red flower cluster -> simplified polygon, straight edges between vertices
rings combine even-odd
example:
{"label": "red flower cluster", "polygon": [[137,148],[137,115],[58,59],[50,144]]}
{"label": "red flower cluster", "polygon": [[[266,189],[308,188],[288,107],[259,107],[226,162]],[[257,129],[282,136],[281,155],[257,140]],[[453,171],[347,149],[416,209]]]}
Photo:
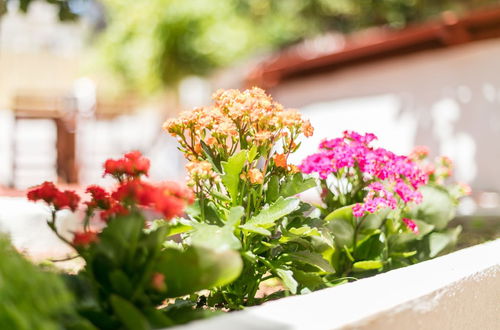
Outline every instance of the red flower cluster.
{"label": "red flower cluster", "polygon": [[73,241],[72,243],[76,246],[87,246],[99,240],[98,233],[94,231],[88,230],[89,231],[79,232],[75,232],[74,234]]}
{"label": "red flower cluster", "polygon": [[135,203],[144,207],[149,207],[163,214],[167,220],[177,216],[182,216],[185,206],[195,201],[191,191],[174,183],[165,183],[155,186],[137,179],[127,181],[120,184],[116,190],[111,194],[112,198],[126,204],[130,204]]}
{"label": "red flower cluster", "polygon": [[[87,217],[92,216],[96,210],[99,210],[101,219],[106,221],[115,216],[128,214],[134,205],[151,208],[162,214],[167,219],[182,215],[186,206],[194,202],[194,195],[190,190],[178,184],[171,182],[154,185],[140,180],[140,176],[149,172],[150,161],[142,156],[140,152],[136,151],[125,154],[123,158],[117,160],[109,159],[105,162],[105,175],[110,174],[118,180],[119,184],[111,194],[100,186],[94,185],[87,187],[86,192],[91,195],[91,199],[85,202],[87,209]],[[80,198],[72,191],[60,191],[52,182],[44,182],[43,184],[30,190],[27,197],[32,201],[43,200],[50,205],[53,205],[56,211],[66,207],[74,211],[77,209]],[[76,240],[84,239],[82,234],[75,235]]]}
{"label": "red flower cluster", "polygon": [[122,158],[118,159],[109,159],[105,161],[104,168],[105,170],[104,175],[109,174],[120,180],[129,177],[133,178],[137,178],[141,175],[148,175],[149,170],[150,166],[150,162],[148,158],[143,157],[139,151],[133,151],[126,154]]}
{"label": "red flower cluster", "polygon": [[32,201],[44,200],[48,204],[53,206],[55,210],[59,210],[64,208],[68,208],[74,211],[78,208],[80,197],[73,191],[67,190],[61,191],[51,182],[46,181],[40,185],[30,189],[27,194],[27,198]]}

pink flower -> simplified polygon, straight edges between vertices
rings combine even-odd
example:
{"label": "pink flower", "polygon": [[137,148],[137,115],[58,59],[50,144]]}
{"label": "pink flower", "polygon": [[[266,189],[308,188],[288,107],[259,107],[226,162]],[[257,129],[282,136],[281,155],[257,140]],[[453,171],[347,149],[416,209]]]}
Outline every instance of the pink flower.
{"label": "pink flower", "polygon": [[419,234],[419,232],[418,225],[412,220],[408,218],[403,218],[402,220],[405,224],[413,233],[418,234]]}
{"label": "pink flower", "polygon": [[364,210],[363,205],[359,203],[358,203],[354,205],[352,209],[352,212],[355,217],[361,217],[363,216],[365,211]]}
{"label": "pink flower", "polygon": [[[305,174],[317,174],[321,180],[326,180],[331,174],[338,175],[340,170],[343,177],[350,181],[352,177],[357,176],[362,189],[367,191],[363,204],[356,206],[356,214],[362,214],[366,212],[372,213],[384,208],[396,209],[399,201],[403,203],[421,203],[422,195],[417,189],[428,182],[429,176],[412,157],[397,155],[385,149],[373,147],[369,144],[377,138],[374,134],[368,133],[363,135],[352,131],[345,131],[342,137],[329,140],[325,140],[320,143],[320,151],[309,156],[302,162],[299,168]],[[425,150],[421,148],[418,154],[424,154]]]}

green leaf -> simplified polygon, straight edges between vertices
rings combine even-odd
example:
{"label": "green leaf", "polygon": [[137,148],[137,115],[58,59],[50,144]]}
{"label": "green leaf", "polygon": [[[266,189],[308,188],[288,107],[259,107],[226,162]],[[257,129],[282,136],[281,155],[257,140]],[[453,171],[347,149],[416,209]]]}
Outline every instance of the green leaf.
{"label": "green leaf", "polygon": [[209,161],[219,173],[222,173],[221,163],[219,155],[215,155],[210,148],[203,140],[200,140],[200,143],[203,150],[206,156]]}
{"label": "green leaf", "polygon": [[353,243],[354,233],[354,229],[352,224],[353,220],[352,211],[352,205],[343,207],[336,210],[329,214],[325,219],[326,221],[325,226],[330,232],[333,235],[335,243],[338,247],[342,248],[345,246],[352,247]]}
{"label": "green leaf", "polygon": [[384,221],[389,215],[391,213],[391,209],[390,208],[386,208],[379,211],[373,214],[368,214],[364,216],[361,220],[360,227],[361,230],[370,229],[379,229],[382,225]]}
{"label": "green leaf", "polygon": [[462,229],[459,225],[457,228],[449,229],[442,233],[438,232],[432,233],[429,236],[429,251],[430,249],[429,256],[432,258],[436,257],[439,253],[443,252],[447,248],[453,246],[456,242],[459,235]]}
{"label": "green leaf", "polygon": [[256,225],[249,224],[245,224],[239,227],[248,232],[251,232],[266,236],[271,236],[272,233],[268,230],[264,228],[256,226]]}
{"label": "green leaf", "polygon": [[289,230],[290,233],[295,235],[302,236],[319,236],[321,235],[317,228],[312,228],[306,225],[303,226],[298,228],[294,227],[290,229]]}
{"label": "green leaf", "polygon": [[238,188],[240,180],[240,175],[247,159],[247,150],[243,150],[238,153],[230,157],[227,162],[222,162],[222,166],[224,170],[224,174],[222,177],[222,181],[228,192],[234,204],[236,202],[238,195]]}
{"label": "green leaf", "polygon": [[316,186],[316,182],[314,178],[304,179],[302,173],[297,173],[292,176],[287,177],[280,187],[280,193],[279,193],[282,197],[286,197],[293,196],[307,190]]}
{"label": "green leaf", "polygon": [[354,205],[349,205],[337,209],[332,212],[326,216],[324,220],[326,221],[330,221],[339,219],[349,221],[351,222],[353,218],[352,211],[352,207],[353,209]]}
{"label": "green leaf", "polygon": [[239,225],[244,214],[244,209],[241,205],[236,207],[232,207],[229,212],[226,223],[225,225],[231,228],[235,228]]}
{"label": "green leaf", "polygon": [[224,194],[217,191],[213,189],[210,192],[211,195],[216,198],[224,202],[230,202],[231,200],[229,197]]}
{"label": "green leaf", "polygon": [[293,272],[291,270],[287,270],[279,268],[277,269],[276,270],[276,275],[282,280],[285,287],[289,289],[292,294],[296,294],[297,290],[298,283],[297,282],[293,276]]}
{"label": "green leaf", "polygon": [[409,218],[415,219],[419,219],[427,223],[435,226],[436,230],[441,230],[447,227],[447,224],[454,218],[456,206],[455,205],[453,199],[447,191],[438,187],[428,185],[420,188],[419,190],[423,195],[422,203],[413,207],[410,212]]}
{"label": "green leaf", "polygon": [[132,330],[147,330],[151,328],[147,320],[141,312],[132,304],[128,301],[116,295],[111,295],[110,301],[114,311],[120,321],[124,324],[127,329]]}
{"label": "green leaf", "polygon": [[257,145],[253,145],[248,152],[247,158],[249,162],[252,162],[254,160],[257,155],[258,149]]}
{"label": "green leaf", "polygon": [[415,255],[417,252],[415,249],[414,251],[404,252],[394,252],[390,253],[391,258],[392,257],[401,258],[407,258]]}
{"label": "green leaf", "polygon": [[288,198],[284,199],[280,196],[271,206],[267,208],[262,210],[259,214],[251,218],[245,225],[249,225],[260,226],[266,228],[274,226],[276,221],[296,210],[299,207],[300,201],[298,198]]}
{"label": "green leaf", "polygon": [[272,175],[270,179],[267,186],[266,195],[266,200],[269,204],[270,203],[274,202],[279,196],[279,179],[276,175]]}
{"label": "green leaf", "polygon": [[192,230],[193,227],[190,225],[182,221],[177,221],[176,223],[168,226],[168,235],[170,236],[179,234],[184,233],[188,231]]}
{"label": "green leaf", "polygon": [[365,271],[370,270],[379,269],[383,267],[383,265],[382,261],[378,260],[369,260],[367,261],[359,261],[354,263],[353,266],[353,270],[356,271]]}
{"label": "green leaf", "polygon": [[200,247],[188,247],[183,251],[171,248],[164,249],[161,253],[155,271],[165,274],[165,283],[167,287],[166,297],[177,297],[193,293],[201,290],[228,284],[234,280],[240,275],[243,264],[239,253],[231,250],[220,251],[216,251]]}
{"label": "green leaf", "polygon": [[380,230],[376,229],[373,231],[373,235],[368,236],[358,242],[357,241],[357,246],[353,253],[353,257],[357,260],[374,259],[380,258],[384,249],[385,245],[382,241],[380,235]]}
{"label": "green leaf", "polygon": [[239,239],[234,235],[232,228],[227,226],[221,227],[214,225],[205,224],[196,224],[193,231],[190,236],[193,245],[215,250],[221,251],[229,249],[236,250],[241,249],[241,243]]}
{"label": "green leaf", "polygon": [[109,274],[109,279],[114,291],[119,294],[124,296],[128,296],[131,295],[133,289],[128,277],[121,271],[119,270],[115,270]]}
{"label": "green leaf", "polygon": [[300,262],[314,266],[324,272],[331,273],[335,273],[335,270],[329,262],[323,258],[320,254],[307,251],[301,251],[297,252],[291,253],[289,255],[291,259]]}
{"label": "green leaf", "polygon": [[303,286],[306,287],[311,290],[315,290],[325,285],[325,283],[322,276],[315,273],[310,272],[306,272],[299,270],[293,270],[293,275],[297,282]]}

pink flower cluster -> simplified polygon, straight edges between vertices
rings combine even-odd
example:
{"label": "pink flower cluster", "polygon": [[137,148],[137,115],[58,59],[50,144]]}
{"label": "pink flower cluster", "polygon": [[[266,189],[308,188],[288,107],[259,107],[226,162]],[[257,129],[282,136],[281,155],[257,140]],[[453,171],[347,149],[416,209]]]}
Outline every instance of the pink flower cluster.
{"label": "pink flower cluster", "polygon": [[342,169],[348,180],[358,175],[367,193],[362,204],[356,204],[353,209],[354,216],[360,217],[367,212],[373,213],[382,208],[396,209],[399,200],[406,204],[412,202],[417,203],[421,202],[422,196],[418,189],[422,185],[427,183],[428,176],[411,157],[397,155],[383,148],[375,148],[370,145],[377,137],[370,133],[363,135],[350,131],[345,131],[342,137],[321,142],[319,152],[307,157],[299,167],[302,172],[307,174],[314,173],[318,174],[321,179],[325,179],[331,174],[338,174]]}

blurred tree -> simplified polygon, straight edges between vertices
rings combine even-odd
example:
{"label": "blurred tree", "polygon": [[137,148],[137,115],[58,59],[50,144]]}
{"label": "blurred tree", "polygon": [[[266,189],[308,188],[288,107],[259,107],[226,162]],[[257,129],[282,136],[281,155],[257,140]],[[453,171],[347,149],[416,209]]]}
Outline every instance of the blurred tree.
{"label": "blurred tree", "polygon": [[[69,21],[76,20],[79,16],[71,10],[71,2],[77,2],[74,0],[43,0],[46,2],[58,7],[58,16],[61,21]],[[39,0],[0,0],[0,17],[7,12],[7,7],[8,9],[7,2],[14,2],[18,3],[19,8],[22,12],[26,13],[33,2]],[[82,1],[78,0],[76,1]]]}
{"label": "blurred tree", "polygon": [[174,86],[186,75],[205,75],[215,68],[222,67],[257,51],[285,46],[323,31],[332,30],[348,32],[375,25],[382,25],[399,29],[409,24],[430,18],[445,10],[452,10],[458,13],[498,1],[488,0],[283,0],[150,0],[146,1],[128,0],[103,0],[108,12],[108,26],[97,42],[101,64],[119,74],[127,86],[146,92],[154,91],[164,86]]}

